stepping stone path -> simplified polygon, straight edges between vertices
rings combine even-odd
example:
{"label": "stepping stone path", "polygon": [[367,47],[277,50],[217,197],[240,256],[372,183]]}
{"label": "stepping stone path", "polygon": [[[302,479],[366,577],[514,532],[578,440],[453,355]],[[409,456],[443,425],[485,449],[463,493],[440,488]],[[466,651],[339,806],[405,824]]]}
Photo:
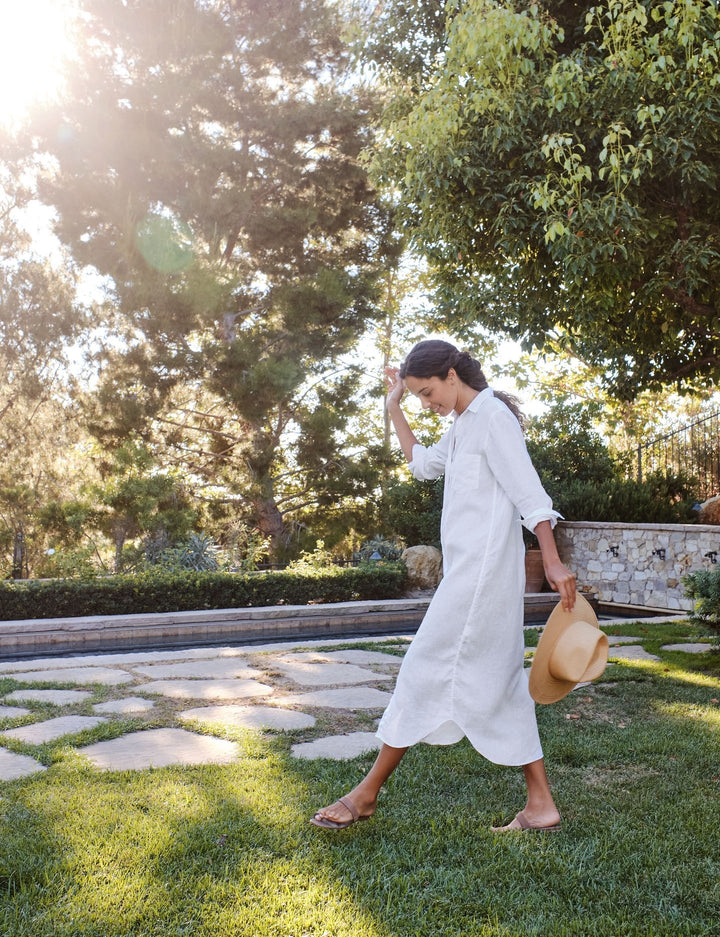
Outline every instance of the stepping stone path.
{"label": "stepping stone path", "polygon": [[[241,753],[233,733],[239,731],[296,733],[290,753],[297,758],[347,759],[377,750],[381,743],[367,727],[367,717],[378,718],[387,704],[402,656],[360,648],[332,647],[345,642],[324,641],[238,647],[219,647],[46,658],[0,663],[0,676],[25,684],[0,698],[0,781],[11,781],[45,771],[37,747],[104,725],[104,733],[118,736],[76,748],[78,754],[99,770],[140,770],[180,764],[229,764],[237,762]],[[611,659],[657,659],[643,650],[640,637],[610,636]],[[358,731],[317,737],[316,716],[322,714],[325,724],[338,717],[346,726],[357,712]],[[669,645],[662,650],[700,653],[711,649],[708,644]],[[410,639],[400,636],[386,638],[394,648],[403,649]],[[145,728],[145,719],[168,722],[166,728]],[[48,682],[76,688],[47,689]],[[27,746],[27,751],[9,751],[7,744],[15,748]]]}
{"label": "stepping stone path", "polygon": [[[317,710],[342,714],[344,725],[353,711],[375,710],[378,717],[386,704],[402,657],[398,655],[360,649],[313,650],[314,644],[332,648],[333,641],[236,648],[212,648],[91,655],[0,663],[0,675],[26,685],[0,698],[0,780],[13,780],[46,770],[33,748],[103,725],[112,730],[113,721],[123,720],[118,737],[75,748],[77,753],[100,770],[139,770],[179,764],[228,764],[238,761],[240,753],[236,738],[221,736],[238,730],[311,733],[292,750],[300,758],[349,758],[379,748],[380,743],[363,718],[363,730],[321,739],[313,738]],[[164,728],[143,728],[145,717],[177,723]],[[2,745],[11,741],[28,746],[28,753],[10,752]],[[50,683],[79,687],[75,689],[47,689]],[[403,648],[409,639],[400,636],[393,641]],[[131,718],[136,728],[127,730],[127,718]],[[57,711],[48,717],[48,705]]]}

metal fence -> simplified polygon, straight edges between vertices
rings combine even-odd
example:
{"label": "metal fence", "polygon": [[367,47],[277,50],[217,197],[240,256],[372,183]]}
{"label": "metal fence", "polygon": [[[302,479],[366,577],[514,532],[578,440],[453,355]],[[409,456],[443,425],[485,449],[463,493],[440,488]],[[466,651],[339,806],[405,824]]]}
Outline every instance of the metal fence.
{"label": "metal fence", "polygon": [[686,474],[698,478],[700,494],[704,500],[720,493],[720,410],[638,446],[637,451],[637,477],[639,481],[652,472],[660,470]]}

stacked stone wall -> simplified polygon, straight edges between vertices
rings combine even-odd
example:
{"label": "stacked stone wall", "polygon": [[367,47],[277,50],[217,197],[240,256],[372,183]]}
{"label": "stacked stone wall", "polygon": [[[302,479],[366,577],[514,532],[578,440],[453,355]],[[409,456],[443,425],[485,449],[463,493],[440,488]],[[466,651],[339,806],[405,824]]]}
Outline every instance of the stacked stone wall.
{"label": "stacked stone wall", "polygon": [[684,596],[681,580],[688,573],[702,569],[713,569],[720,560],[720,527],[708,525],[629,524],[593,522],[572,522],[560,521],[555,532],[561,558],[576,573],[579,586],[597,596],[598,601],[671,610],[692,610],[693,600]]}

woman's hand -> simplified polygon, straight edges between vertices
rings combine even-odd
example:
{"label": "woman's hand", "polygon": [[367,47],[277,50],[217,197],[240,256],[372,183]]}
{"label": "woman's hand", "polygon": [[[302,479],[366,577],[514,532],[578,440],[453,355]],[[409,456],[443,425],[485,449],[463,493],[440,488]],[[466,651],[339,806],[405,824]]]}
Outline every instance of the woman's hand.
{"label": "woman's hand", "polygon": [[562,606],[565,611],[571,611],[575,605],[576,589],[576,576],[558,559],[545,564],[545,576],[551,588],[559,593],[562,602]]}
{"label": "woman's hand", "polygon": [[386,406],[389,410],[393,405],[399,405],[406,388],[405,381],[399,375],[399,369],[394,367],[387,367],[384,372],[388,391],[386,398]]}

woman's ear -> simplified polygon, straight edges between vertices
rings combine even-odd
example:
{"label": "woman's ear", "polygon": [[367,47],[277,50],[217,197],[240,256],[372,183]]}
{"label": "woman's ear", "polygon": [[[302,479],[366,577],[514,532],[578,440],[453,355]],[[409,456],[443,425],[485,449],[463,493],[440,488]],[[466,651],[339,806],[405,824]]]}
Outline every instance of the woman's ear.
{"label": "woman's ear", "polygon": [[454,368],[451,367],[448,372],[446,379],[452,383],[459,379],[458,378],[457,374]]}

